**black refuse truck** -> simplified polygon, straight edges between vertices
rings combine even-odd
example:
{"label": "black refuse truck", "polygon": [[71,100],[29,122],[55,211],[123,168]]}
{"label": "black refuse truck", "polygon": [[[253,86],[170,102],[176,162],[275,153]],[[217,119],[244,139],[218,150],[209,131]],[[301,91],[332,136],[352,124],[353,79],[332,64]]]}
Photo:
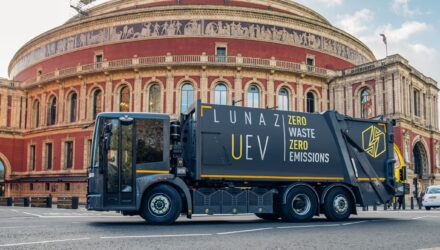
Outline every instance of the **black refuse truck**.
{"label": "black refuse truck", "polygon": [[351,118],[332,111],[315,114],[231,106],[203,104],[199,101],[176,121],[171,121],[169,115],[146,113],[100,113],[95,125],[91,165],[89,170],[87,204],[88,210],[107,211],[118,211],[125,215],[139,215],[151,224],[171,224],[183,213],[189,218],[194,214],[229,214],[252,213],[263,219],[304,222],[323,213],[329,220],[345,220],[352,214],[356,214],[356,207],[384,204],[390,201],[401,184],[395,179],[393,147],[393,130],[394,122],[381,119],[364,120]]}

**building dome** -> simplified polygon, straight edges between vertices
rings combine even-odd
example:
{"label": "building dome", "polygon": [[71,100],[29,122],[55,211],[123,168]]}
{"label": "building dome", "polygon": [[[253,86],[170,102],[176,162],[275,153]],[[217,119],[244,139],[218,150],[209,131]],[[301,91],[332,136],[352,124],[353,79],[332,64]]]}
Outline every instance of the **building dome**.
{"label": "building dome", "polygon": [[[135,56],[164,55],[168,53],[175,55],[185,53],[197,54],[210,53],[207,44],[208,40],[217,39],[233,40],[233,44],[246,48],[253,48],[252,51],[235,49],[229,51],[228,55],[239,54],[265,59],[273,57],[279,60],[301,63],[305,61],[306,53],[316,55],[316,66],[333,70],[364,63],[375,60],[374,54],[361,42],[347,33],[336,28],[319,14],[299,4],[285,0],[258,0],[254,1],[244,0],[182,0],[178,1],[162,0],[113,0],[90,9],[87,17],[76,16],[64,24],[37,37],[26,44],[16,53],[9,66],[10,77],[20,81],[26,81],[33,78],[38,72],[43,73],[53,72],[57,69],[92,63],[91,59],[84,56],[92,48],[107,46],[104,50],[114,49],[114,53],[105,53],[105,58],[110,61]],[[144,49],[166,44],[165,41],[174,41],[171,47],[152,50]],[[198,45],[191,50],[187,47],[189,43]],[[121,53],[127,46],[131,47],[125,53]]]}

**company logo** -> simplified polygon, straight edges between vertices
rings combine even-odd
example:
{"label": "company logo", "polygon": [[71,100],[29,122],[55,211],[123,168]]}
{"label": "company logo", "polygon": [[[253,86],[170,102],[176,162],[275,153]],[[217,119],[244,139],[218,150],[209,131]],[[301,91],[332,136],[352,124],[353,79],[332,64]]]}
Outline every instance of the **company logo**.
{"label": "company logo", "polygon": [[385,152],[386,148],[385,137],[385,133],[375,126],[373,125],[363,131],[362,134],[362,146],[366,153],[367,153],[374,158],[376,158]]}

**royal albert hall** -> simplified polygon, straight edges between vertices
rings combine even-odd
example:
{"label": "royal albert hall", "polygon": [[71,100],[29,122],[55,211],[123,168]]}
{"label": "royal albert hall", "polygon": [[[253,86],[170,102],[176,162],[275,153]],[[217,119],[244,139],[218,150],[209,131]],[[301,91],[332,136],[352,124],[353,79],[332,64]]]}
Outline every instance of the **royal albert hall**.
{"label": "royal albert hall", "polygon": [[98,113],[123,111],[168,113],[175,117],[199,98],[202,102],[305,112],[318,112],[333,110],[355,117],[370,118],[383,115],[387,118],[396,118],[395,141],[408,167],[409,182],[416,178],[420,189],[440,181],[440,136],[438,124],[438,90],[437,82],[421,73],[399,54],[378,60],[364,43],[346,32],[337,28],[315,11],[289,0],[113,0],[89,9],[87,16],[77,16],[29,41],[15,55],[9,64],[9,79],[0,79],[0,196],[80,196],[83,203],[85,198],[94,119]]}

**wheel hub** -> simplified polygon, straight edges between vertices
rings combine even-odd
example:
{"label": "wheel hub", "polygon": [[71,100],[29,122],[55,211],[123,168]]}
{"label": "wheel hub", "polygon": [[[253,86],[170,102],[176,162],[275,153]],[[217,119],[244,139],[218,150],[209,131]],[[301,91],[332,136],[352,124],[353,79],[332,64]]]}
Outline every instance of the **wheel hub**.
{"label": "wheel hub", "polygon": [[292,201],[292,208],[295,213],[302,216],[302,215],[306,215],[310,211],[311,207],[311,203],[310,199],[307,195],[303,194],[296,194]]}
{"label": "wheel hub", "polygon": [[333,202],[333,206],[335,211],[340,214],[346,213],[348,209],[349,205],[348,201],[346,197],[342,195],[337,195],[339,196],[336,196]]}
{"label": "wheel hub", "polygon": [[162,216],[168,213],[170,209],[170,199],[166,196],[162,194],[159,194],[152,197],[149,203],[149,208],[152,213],[159,216]]}

